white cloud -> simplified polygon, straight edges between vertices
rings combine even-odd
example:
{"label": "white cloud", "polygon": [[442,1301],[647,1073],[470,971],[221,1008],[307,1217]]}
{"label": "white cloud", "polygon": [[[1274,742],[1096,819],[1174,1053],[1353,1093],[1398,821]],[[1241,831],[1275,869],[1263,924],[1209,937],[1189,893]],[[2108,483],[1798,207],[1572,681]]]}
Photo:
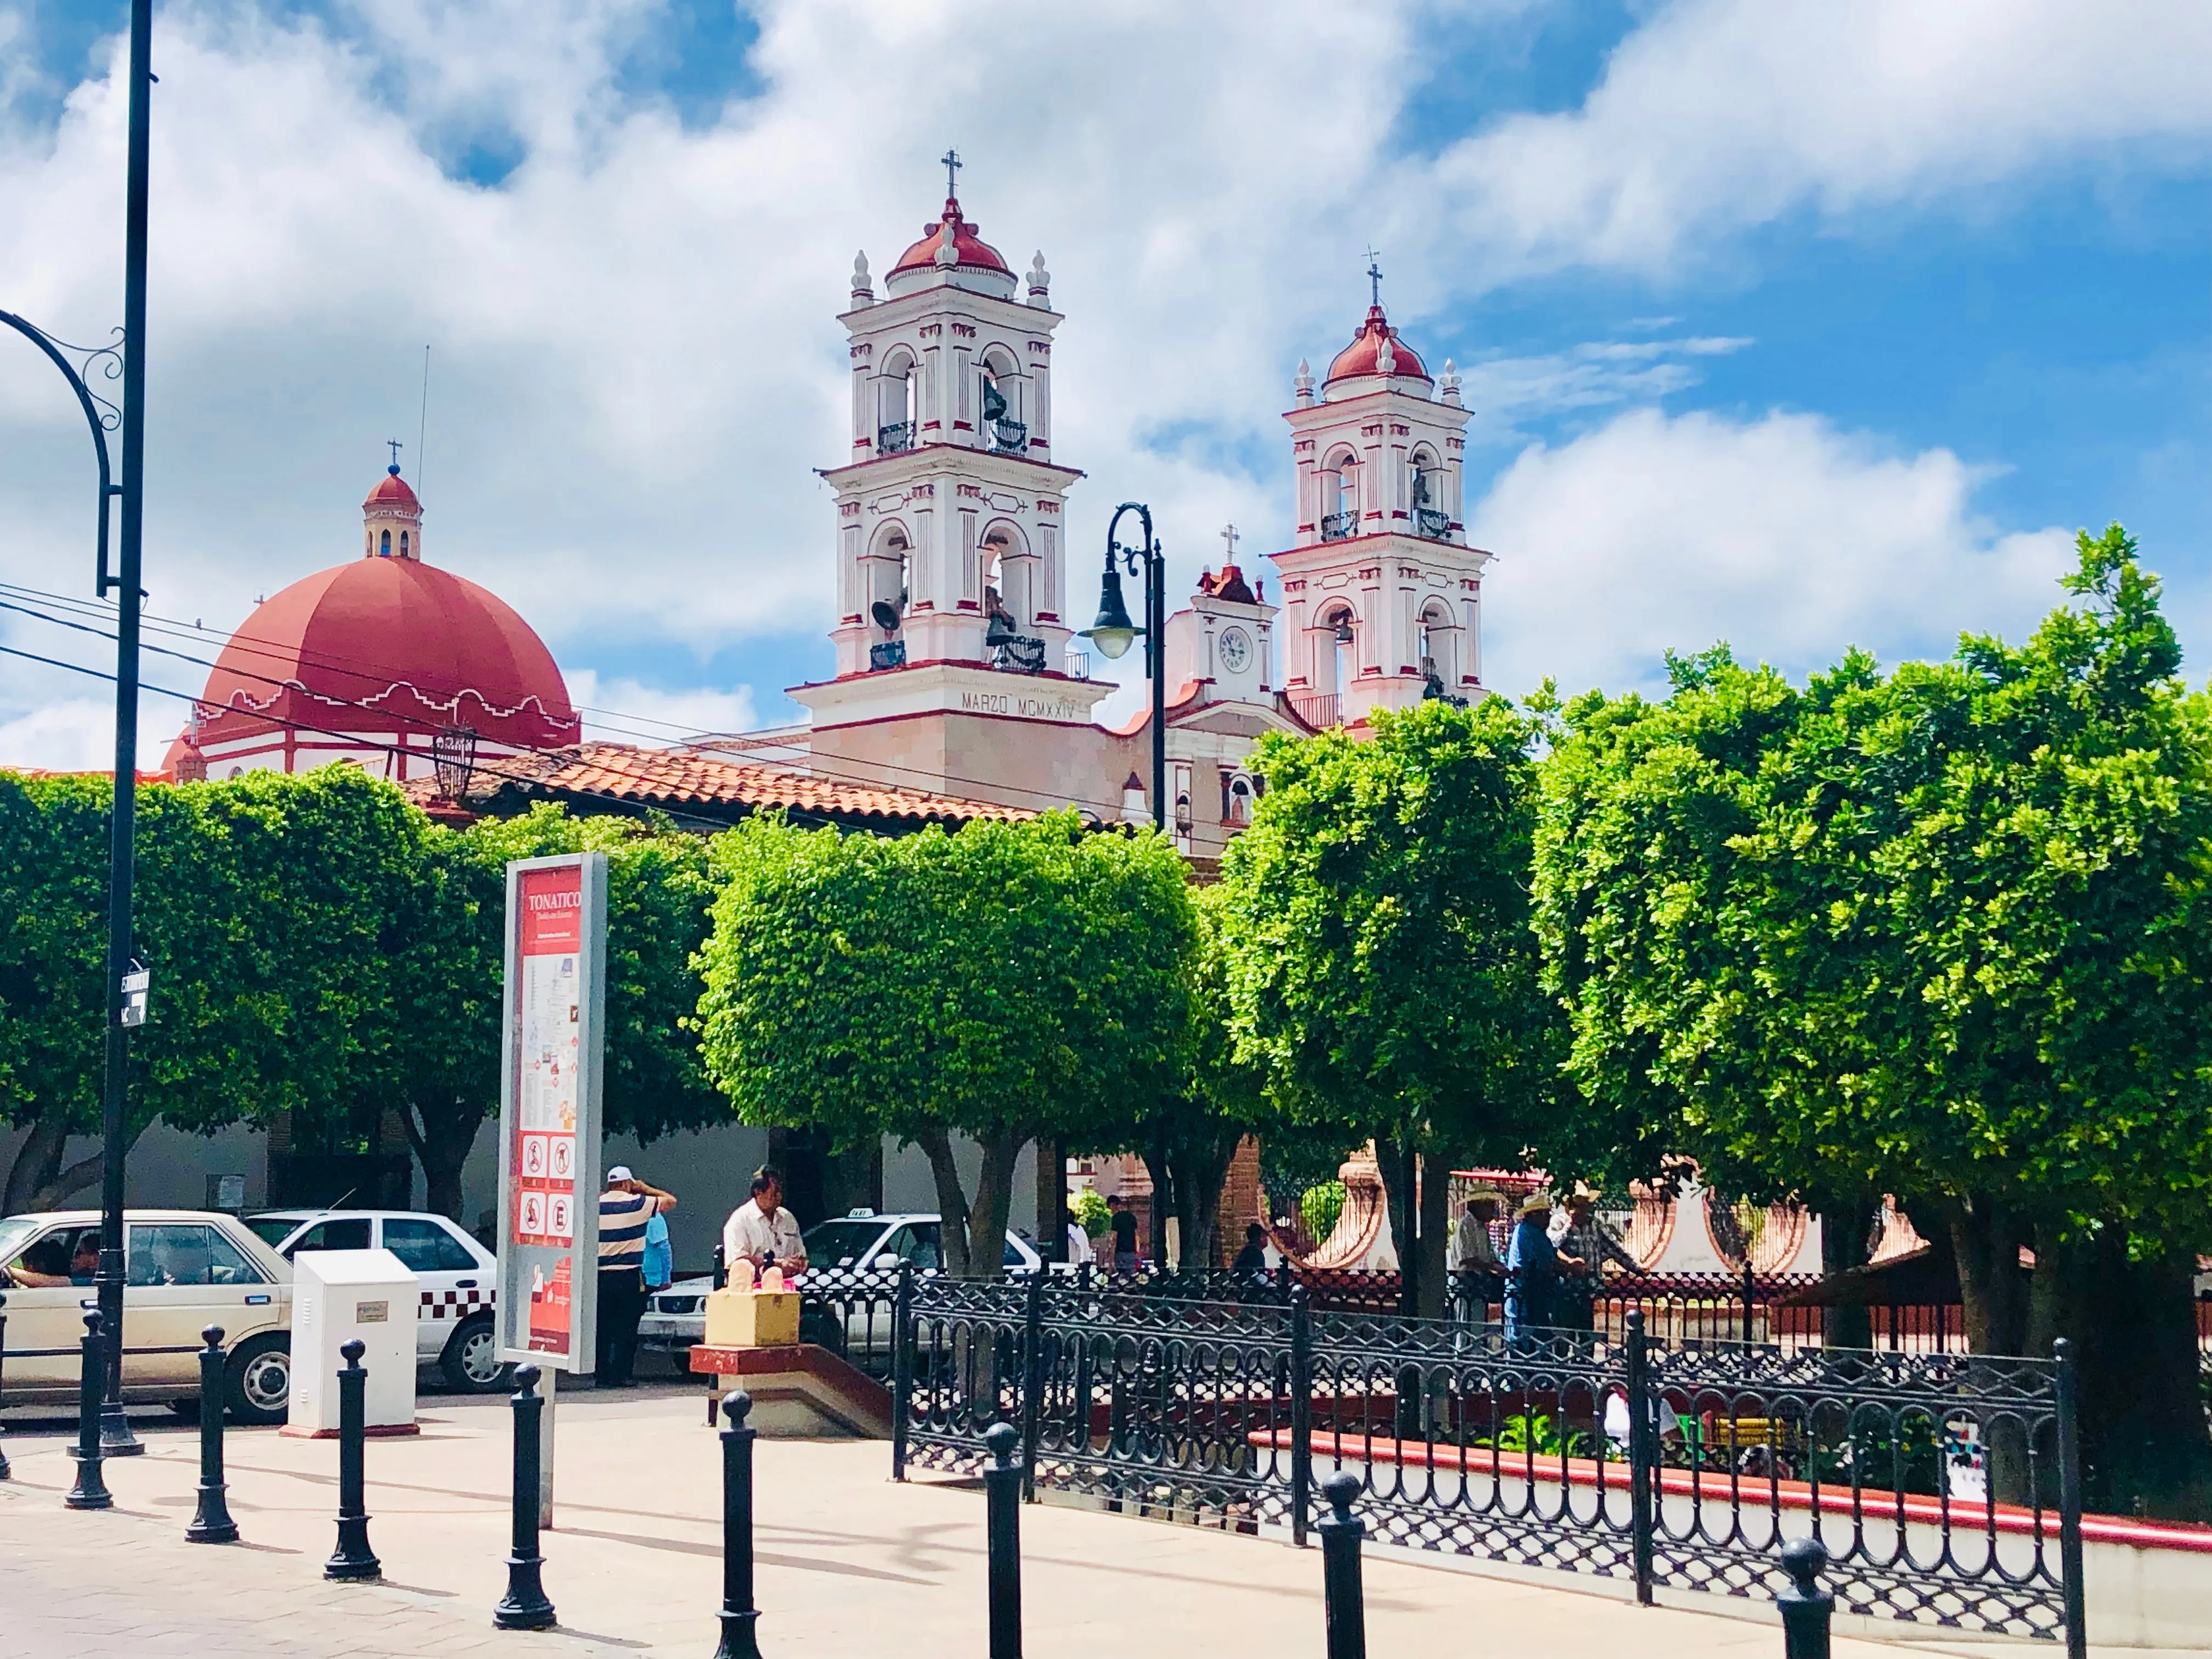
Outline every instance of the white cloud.
{"label": "white cloud", "polygon": [[[11,767],[60,770],[105,770],[113,763],[113,703],[84,697],[52,700],[15,719],[0,722],[0,763]],[[158,759],[143,764],[158,765]]]}
{"label": "white cloud", "polygon": [[1832,218],[1867,206],[1937,201],[1980,212],[1990,188],[2061,167],[2147,152],[2201,168],[2212,142],[2212,7],[2190,0],[1679,0],[1630,34],[1611,55],[1603,80],[1575,111],[1511,117],[1447,149],[1435,167],[1437,185],[1454,204],[1449,228],[1491,279],[1589,263],[1658,269],[1711,254],[1716,238],[1805,209]]}
{"label": "white cloud", "polygon": [[[769,0],[749,66],[760,88],[698,129],[614,90],[622,56],[661,15],[654,0],[350,0],[340,28],[242,0],[178,0],[160,11],[155,133],[148,569],[157,609],[234,627],[256,597],[349,553],[386,436],[413,441],[422,344],[434,346],[423,484],[431,558],[500,592],[579,670],[650,650],[671,662],[726,661],[749,640],[826,629],[831,523],[816,468],[842,451],[844,276],[859,246],[881,271],[937,206],[934,155],[960,148],[964,203],[1015,264],[1043,249],[1066,320],[1056,353],[1056,453],[1090,474],[1071,499],[1071,585],[1082,590],[1112,502],[1149,499],[1186,580],[1233,517],[1253,550],[1281,544],[1290,527],[1280,409],[1299,356],[1325,362],[1364,309],[1363,238],[1385,236],[1402,315],[1437,311],[1510,271],[1573,260],[1663,262],[1684,242],[1810,203],[1830,210],[2025,173],[2085,145],[2197,142],[2205,97],[2198,6],[2067,8],[2043,0],[1816,8],[1683,0],[1635,29],[1581,111],[1503,122],[1437,164],[1450,211],[1437,216],[1423,170],[1391,147],[1437,33],[1427,0],[1011,8],[995,0]],[[103,337],[118,302],[124,105],[109,72],[76,88],[52,130],[0,123],[0,301],[79,340]],[[82,431],[48,370],[20,344],[0,352],[0,490],[12,508],[0,580],[82,591],[91,489]],[[1735,344],[1682,337],[1470,365],[1471,398],[1493,438],[1546,411],[1650,399],[1690,384],[1699,356]],[[435,159],[504,132],[521,144],[523,161],[495,191],[447,177]],[[0,27],[0,89],[33,84],[21,34]],[[26,708],[21,676],[0,684],[0,720]],[[1256,481],[1239,455],[1284,457]],[[1155,447],[1182,429],[1218,440]]]}
{"label": "white cloud", "polygon": [[1662,684],[1665,651],[1693,652],[1725,639],[1743,659],[1764,659],[1797,674],[1830,663],[1853,643],[1887,658],[1948,655],[1961,629],[2021,635],[2062,598],[2055,581],[2070,559],[2070,532],[2002,534],[1972,511],[1977,473],[1945,448],[1900,457],[1814,416],[1778,413],[1749,422],[1638,409],[1564,447],[1531,446],[1506,470],[1473,514],[1470,538],[1500,556],[1486,580],[1486,682],[1516,696],[1550,675],[1569,696],[1595,684],[1613,691]]}

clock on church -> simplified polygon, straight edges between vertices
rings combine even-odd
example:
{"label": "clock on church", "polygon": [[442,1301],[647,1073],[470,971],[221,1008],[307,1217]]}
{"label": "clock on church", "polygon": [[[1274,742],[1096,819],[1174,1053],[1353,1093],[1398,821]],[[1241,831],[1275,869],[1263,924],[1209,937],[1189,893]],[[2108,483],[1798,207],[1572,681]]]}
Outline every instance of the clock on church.
{"label": "clock on church", "polygon": [[1224,669],[1231,674],[1243,672],[1250,659],[1252,641],[1249,634],[1242,628],[1231,627],[1222,632],[1218,641],[1219,658]]}

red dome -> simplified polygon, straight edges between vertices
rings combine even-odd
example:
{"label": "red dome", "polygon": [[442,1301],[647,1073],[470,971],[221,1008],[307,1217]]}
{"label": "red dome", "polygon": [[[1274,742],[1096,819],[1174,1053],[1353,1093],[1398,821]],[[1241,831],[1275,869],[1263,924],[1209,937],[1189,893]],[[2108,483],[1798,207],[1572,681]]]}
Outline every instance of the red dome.
{"label": "red dome", "polygon": [[944,224],[952,225],[958,265],[995,270],[1010,276],[1013,274],[999,252],[980,239],[980,227],[964,221],[957,198],[948,197],[941,220],[925,226],[923,238],[908,248],[892,269],[892,272],[933,266]]}
{"label": "red dome", "polygon": [[[489,591],[443,569],[411,559],[369,557],[351,561],[296,581],[261,604],[227,644],[206,684],[198,747],[283,729],[284,726],[388,740],[404,732],[416,744],[447,726],[470,726],[488,744],[521,748],[551,748],[577,742],[580,728],[559,671],[542,641],[517,613]],[[414,496],[395,477],[377,487],[380,495],[392,488]]]}
{"label": "red dome", "polygon": [[1395,361],[1390,373],[1394,377],[1431,380],[1419,356],[1400,339],[1395,331],[1389,327],[1380,305],[1373,306],[1352,343],[1338,354],[1330,365],[1323,384],[1347,378],[1378,375],[1377,360],[1384,337],[1389,339]]}
{"label": "red dome", "polygon": [[419,501],[411,489],[399,476],[399,469],[395,465],[388,469],[386,476],[378,483],[362,503],[365,511],[380,507],[392,508],[419,514],[421,510]]}

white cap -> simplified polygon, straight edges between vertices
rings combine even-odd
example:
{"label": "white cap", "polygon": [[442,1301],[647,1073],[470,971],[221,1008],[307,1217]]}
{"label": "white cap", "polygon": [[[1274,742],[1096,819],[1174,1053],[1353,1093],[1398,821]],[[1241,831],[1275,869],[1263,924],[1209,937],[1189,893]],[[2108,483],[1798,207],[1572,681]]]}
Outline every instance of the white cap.
{"label": "white cap", "polygon": [[611,1185],[617,1182],[629,1181],[635,1178],[629,1168],[626,1165],[617,1164],[606,1172],[606,1182]]}

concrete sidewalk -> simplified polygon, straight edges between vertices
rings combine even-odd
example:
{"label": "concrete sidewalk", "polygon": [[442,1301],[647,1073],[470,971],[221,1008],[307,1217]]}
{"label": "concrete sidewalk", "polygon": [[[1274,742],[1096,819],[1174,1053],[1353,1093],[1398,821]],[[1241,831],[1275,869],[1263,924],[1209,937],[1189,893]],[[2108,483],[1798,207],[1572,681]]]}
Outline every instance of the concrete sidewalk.
{"label": "concrete sidewalk", "polygon": [[[386,1573],[382,1586],[330,1586],[319,1576],[334,1540],[336,1445],[236,1429],[228,1437],[230,1505],[245,1540],[239,1547],[188,1546],[183,1539],[197,1479],[196,1432],[144,1423],[148,1455],[106,1466],[115,1510],[79,1515],[61,1505],[73,1473],[58,1425],[7,1435],[16,1479],[0,1485],[0,1650],[14,1659],[238,1653],[284,1659],[507,1652],[702,1656],[714,1651],[720,1594],[720,1458],[698,1391],[564,1395],[558,1403],[556,1528],[544,1537],[544,1580],[562,1627],[543,1636],[495,1632],[489,1617],[504,1587],[510,1451],[505,1402],[432,1402],[418,1437],[372,1442],[367,1449],[371,1539]],[[761,1645],[771,1656],[980,1656],[986,1650],[984,1501],[972,1488],[889,1482],[883,1443],[759,1442],[757,1552]],[[1023,1511],[1027,1647],[1041,1656],[1109,1644],[1289,1656],[1320,1653],[1323,1632],[1318,1551],[1041,1504]],[[1395,1659],[1572,1651],[1662,1659],[1780,1659],[1779,1626],[1699,1612],[1639,1608],[1553,1577],[1539,1585],[1370,1556],[1366,1571],[1370,1651]],[[1836,1659],[1896,1659],[1895,1645],[1838,1638]],[[2014,1655],[2057,1656],[2056,1644],[2003,1644]]]}

